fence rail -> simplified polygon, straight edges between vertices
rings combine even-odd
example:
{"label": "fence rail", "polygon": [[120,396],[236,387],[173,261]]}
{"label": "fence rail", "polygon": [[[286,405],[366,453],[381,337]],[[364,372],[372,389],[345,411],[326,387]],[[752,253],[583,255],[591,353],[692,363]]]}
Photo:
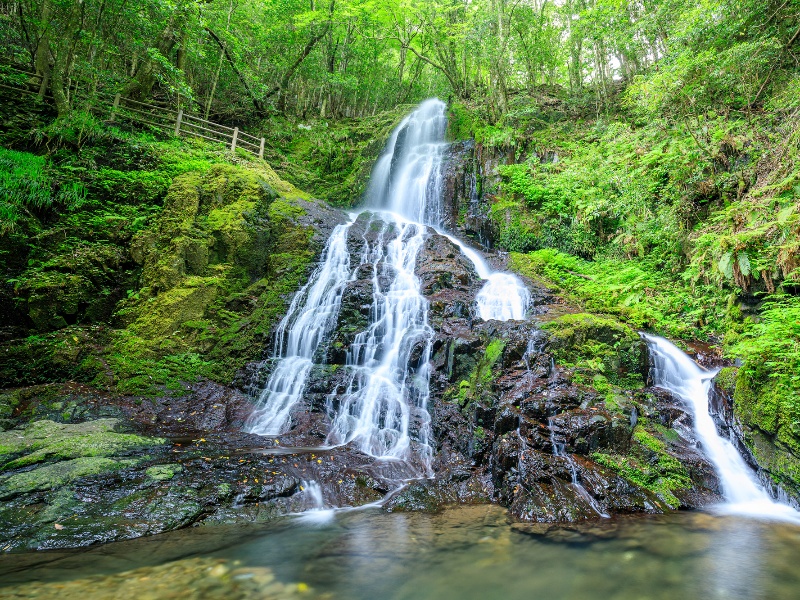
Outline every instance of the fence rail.
{"label": "fence rail", "polygon": [[[164,130],[176,136],[182,135],[200,138],[211,142],[225,144],[233,153],[237,147],[261,159],[264,155],[265,140],[242,131],[237,127],[230,127],[209,121],[187,113],[181,108],[175,110],[124,97],[118,93],[112,97],[110,94],[99,94],[95,96],[105,100],[104,106],[92,108],[98,112],[109,115],[108,121],[127,120]],[[11,90],[38,97],[43,100],[51,100],[51,96],[46,93],[47,79],[36,74],[13,67],[7,66],[14,74],[28,78],[25,83],[0,80],[0,88]],[[107,104],[111,103],[110,112]]]}
{"label": "fence rail", "polygon": [[224,144],[229,147],[232,152],[238,147],[263,160],[265,140],[244,132],[237,127],[232,128],[185,113],[182,108],[175,111],[161,107],[122,97],[120,93],[114,97],[110,118],[112,122],[119,118],[141,122],[157,128],[168,129],[176,136],[185,135],[200,138],[205,140]]}

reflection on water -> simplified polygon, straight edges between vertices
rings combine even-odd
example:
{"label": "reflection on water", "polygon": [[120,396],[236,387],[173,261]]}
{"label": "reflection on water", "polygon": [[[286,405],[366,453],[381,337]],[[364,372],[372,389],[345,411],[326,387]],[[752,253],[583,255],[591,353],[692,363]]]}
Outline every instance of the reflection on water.
{"label": "reflection on water", "polygon": [[119,597],[169,598],[168,590],[183,589],[185,598],[312,598],[469,599],[473,598],[624,599],[700,598],[721,599],[787,599],[800,597],[800,571],[796,567],[800,549],[800,527],[699,513],[606,520],[594,524],[560,527],[509,523],[504,510],[491,506],[454,508],[437,515],[386,513],[378,509],[337,513],[328,523],[309,526],[296,519],[246,527],[205,527],[101,547],[82,552],[57,552],[1,556],[0,566],[0,597],[51,597],[92,599]]}

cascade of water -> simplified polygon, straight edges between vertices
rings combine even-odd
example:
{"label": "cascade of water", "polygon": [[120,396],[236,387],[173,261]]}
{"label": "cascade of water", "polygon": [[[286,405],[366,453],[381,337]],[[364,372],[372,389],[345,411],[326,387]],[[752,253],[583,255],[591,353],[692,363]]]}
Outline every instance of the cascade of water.
{"label": "cascade of water", "polygon": [[601,517],[608,518],[609,516],[579,481],[577,470],[574,459],[566,450],[566,442],[557,440],[554,422],[552,416],[548,420],[548,426],[550,433],[550,440],[554,456],[564,458],[571,473],[571,484],[578,494],[589,506],[589,507]]}
{"label": "cascade of water", "polygon": [[[371,323],[367,330],[358,334],[348,351],[346,364],[350,370],[350,379],[344,394],[330,394],[328,402],[332,423],[327,441],[332,444],[356,443],[361,450],[371,455],[387,458],[410,459],[411,425],[415,428],[414,437],[419,446],[416,453],[427,466],[432,451],[428,444],[430,417],[427,411],[429,372],[432,332],[428,322],[428,304],[420,292],[420,283],[415,273],[416,259],[425,237],[425,227],[393,215],[380,214],[383,225],[373,244],[365,241],[363,256],[373,265],[373,297]],[[412,356],[418,347],[422,351],[412,360]],[[384,288],[386,280],[391,282],[388,289]]]}
{"label": "cascade of water", "polygon": [[441,231],[439,232],[460,248],[462,252],[473,264],[479,276],[486,281],[476,297],[479,315],[484,321],[493,320],[521,320],[525,318],[525,313],[530,303],[530,292],[517,276],[509,273],[493,271],[489,265],[480,254],[456,238]]}
{"label": "cascade of water", "polygon": [[276,352],[277,364],[260,396],[255,410],[249,421],[249,432],[263,435],[276,435],[282,432],[290,417],[293,408],[302,397],[313,363],[313,357],[320,345],[328,336],[335,325],[339,312],[344,287],[350,277],[350,257],[347,245],[347,235],[353,220],[348,224],[336,226],[326,245],[322,261],[307,283],[294,297],[287,313],[279,325],[276,334]]}
{"label": "cascade of water", "polygon": [[399,214],[413,222],[426,224],[436,227],[441,225],[443,216],[441,163],[447,145],[444,139],[447,124],[446,105],[438,99],[428,99],[404,119],[391,135],[384,152],[378,160],[372,172],[366,196],[366,207]]}
{"label": "cascade of water", "polygon": [[694,429],[704,451],[716,469],[726,503],[719,508],[727,513],[766,518],[800,521],[800,514],[790,506],[774,501],[760,484],[731,441],[719,436],[708,405],[714,373],[700,367],[675,345],[663,338],[642,333],[650,350],[653,365],[652,372],[655,385],[669,391],[686,402],[693,414]]}
{"label": "cascade of water", "polygon": [[334,516],[334,509],[326,507],[323,497],[322,490],[318,482],[313,480],[309,481],[302,481],[301,488],[305,497],[308,498],[310,506],[304,511],[300,517],[303,522],[317,525],[329,522]]}

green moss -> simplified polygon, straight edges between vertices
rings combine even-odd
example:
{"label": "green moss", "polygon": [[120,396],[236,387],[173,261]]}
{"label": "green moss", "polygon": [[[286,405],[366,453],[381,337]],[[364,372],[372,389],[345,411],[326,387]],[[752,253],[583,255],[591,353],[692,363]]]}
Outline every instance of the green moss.
{"label": "green moss", "polygon": [[738,369],[737,367],[725,367],[720,370],[715,377],[714,381],[722,391],[732,396],[734,394]]}
{"label": "green moss", "polygon": [[117,460],[109,458],[95,457],[83,457],[50,464],[31,470],[5,477],[0,477],[0,499],[7,499],[22,494],[57,489],[83,477],[108,473],[131,466],[137,462],[133,460]]}
{"label": "green moss", "polygon": [[[116,456],[163,444],[165,440],[158,438],[147,438],[132,434],[120,433],[115,432],[119,422],[115,419],[100,419],[77,424],[61,424],[47,420],[33,422],[24,429],[10,430],[0,433],[0,458],[4,459],[3,471],[48,461],[55,461],[89,457],[105,457]],[[18,458],[4,462],[14,456]]]}
{"label": "green moss", "polygon": [[542,324],[542,329],[548,332],[550,349],[558,363],[595,378],[598,391],[604,394],[609,391],[609,382],[627,387],[641,387],[643,383],[642,374],[646,366],[646,347],[638,335],[630,327],[611,317],[583,313],[563,315]]}
{"label": "green moss", "polygon": [[488,342],[482,356],[477,362],[466,380],[462,380],[456,389],[450,389],[445,396],[457,401],[461,407],[466,407],[476,400],[491,401],[491,395],[492,387],[495,377],[494,367],[502,355],[505,345],[505,341],[500,339],[493,339]]}
{"label": "green moss", "polygon": [[598,452],[592,455],[593,460],[614,471],[627,480],[656,494],[670,506],[677,509],[680,505],[680,501],[675,494],[691,488],[692,483],[687,470],[677,459],[668,453],[665,442],[640,424],[635,427],[631,452],[626,456],[612,455]]}
{"label": "green moss", "polygon": [[734,397],[734,408],[736,416],[744,423],[751,427],[755,427],[766,433],[774,435],[778,433],[779,425],[779,415],[780,397],[775,385],[768,381],[764,382],[756,382],[749,371],[740,369],[736,377]]}
{"label": "green moss", "polygon": [[[184,384],[204,377],[227,383],[241,364],[258,356],[275,322],[284,311],[288,297],[299,287],[315,254],[311,228],[297,224],[306,213],[300,198],[304,195],[285,182],[281,183],[268,167],[250,170],[230,165],[216,165],[200,173],[189,173],[176,178],[166,198],[163,214],[153,226],[136,235],[133,256],[143,265],[141,290],[122,305],[118,314],[126,320],[127,329],[117,332],[106,359],[114,378],[103,371],[94,383],[134,394],[154,394],[165,388],[179,393],[187,390]],[[279,191],[292,197],[277,197]]]}
{"label": "green moss", "polygon": [[172,463],[168,464],[158,465],[149,468],[145,471],[147,476],[157,481],[164,481],[171,480],[175,475],[183,470],[183,467],[179,464]]}
{"label": "green moss", "polygon": [[[351,206],[360,199],[366,186],[372,164],[379,154],[392,130],[411,109],[410,105],[399,105],[391,110],[354,120],[347,119],[333,120],[307,120],[303,122],[304,128],[298,128],[297,123],[289,119],[273,118],[264,128],[267,137],[266,160],[278,170],[280,178],[310,192],[314,197],[323,198],[337,206]],[[281,196],[293,196],[282,191]]]}

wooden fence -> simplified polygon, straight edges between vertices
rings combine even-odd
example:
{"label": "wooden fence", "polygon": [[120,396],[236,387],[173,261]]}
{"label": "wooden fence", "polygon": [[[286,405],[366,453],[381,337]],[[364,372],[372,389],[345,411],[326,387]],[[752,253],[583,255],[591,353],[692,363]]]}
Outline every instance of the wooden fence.
{"label": "wooden fence", "polygon": [[[237,127],[230,127],[212,122],[186,112],[181,107],[176,111],[166,107],[145,103],[116,94],[113,98],[110,94],[98,93],[92,95],[92,99],[100,99],[101,106],[91,106],[90,109],[104,116],[109,115],[109,121],[126,120],[150,126],[177,136],[186,135],[226,145],[233,153],[238,147],[263,160],[265,139],[256,137],[241,130]],[[0,87],[29,95],[37,96],[43,100],[51,100],[51,96],[45,93],[48,82],[36,74],[15,68],[10,68],[20,81],[0,81]],[[22,79],[27,79],[23,84]]]}
{"label": "wooden fence", "polygon": [[131,120],[164,130],[172,133],[176,136],[183,135],[192,136],[213,142],[222,143],[229,147],[232,152],[239,147],[263,160],[265,138],[259,138],[242,131],[237,127],[230,127],[209,121],[185,112],[182,108],[177,111],[123,97],[118,93],[114,98],[110,116],[112,122],[119,118]]}

